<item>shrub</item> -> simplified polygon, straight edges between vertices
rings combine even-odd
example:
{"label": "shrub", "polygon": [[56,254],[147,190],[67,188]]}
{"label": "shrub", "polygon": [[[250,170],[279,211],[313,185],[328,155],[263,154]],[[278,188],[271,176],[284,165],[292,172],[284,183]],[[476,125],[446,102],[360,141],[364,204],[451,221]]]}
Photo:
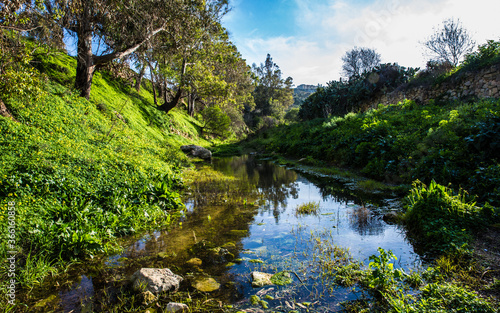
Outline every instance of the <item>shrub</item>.
{"label": "shrub", "polygon": [[467,195],[462,189],[458,194],[454,194],[453,190],[444,186],[440,185],[433,181],[427,186],[419,181],[416,181],[406,200],[407,202],[406,212],[404,218],[411,231],[416,235],[418,243],[423,246],[426,255],[450,253],[469,253],[468,244],[470,240],[471,231],[481,225],[480,212],[480,208],[475,206],[475,202],[467,201]]}

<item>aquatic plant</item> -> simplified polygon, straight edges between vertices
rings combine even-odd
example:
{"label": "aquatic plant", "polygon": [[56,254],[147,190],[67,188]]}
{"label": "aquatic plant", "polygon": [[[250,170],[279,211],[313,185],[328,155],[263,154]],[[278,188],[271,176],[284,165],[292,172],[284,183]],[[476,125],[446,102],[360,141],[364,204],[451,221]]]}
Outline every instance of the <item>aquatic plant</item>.
{"label": "aquatic plant", "polygon": [[317,215],[319,211],[320,207],[320,203],[318,202],[309,202],[298,205],[296,208],[295,211],[296,216],[297,215],[308,215],[312,214],[313,215]]}

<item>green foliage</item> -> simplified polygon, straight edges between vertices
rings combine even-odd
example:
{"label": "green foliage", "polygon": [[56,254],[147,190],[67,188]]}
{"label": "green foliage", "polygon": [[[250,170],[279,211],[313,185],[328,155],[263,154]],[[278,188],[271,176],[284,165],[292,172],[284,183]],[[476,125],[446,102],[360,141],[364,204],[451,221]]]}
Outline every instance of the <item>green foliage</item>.
{"label": "green foliage", "polygon": [[285,110],[293,104],[293,89],[291,88],[293,84],[291,76],[284,80],[281,76],[282,74],[277,64],[273,63],[271,56],[268,54],[264,64],[257,66],[254,63],[253,70],[256,80],[256,87],[252,93],[255,103],[255,107],[246,106],[245,111],[246,114],[245,119],[248,126],[253,129],[257,129],[266,128],[274,125],[282,120],[285,114]]}
{"label": "green foliage", "polygon": [[468,68],[475,68],[487,66],[492,64],[500,59],[500,41],[488,40],[486,44],[480,45],[476,51],[471,53],[466,56],[462,66]]}
{"label": "green foliage", "polygon": [[394,264],[389,262],[393,259],[398,260],[391,250],[387,251],[379,247],[378,250],[380,256],[374,255],[369,257],[370,261],[369,265],[370,271],[365,277],[365,282],[372,292],[373,290],[377,296],[379,296],[393,288],[394,284],[403,279],[406,275],[401,269],[394,269]]}
{"label": "green foliage", "polygon": [[284,119],[288,122],[298,122],[299,120],[299,113],[300,109],[298,108],[293,108],[287,112],[284,117]]}
{"label": "green foliage", "polygon": [[475,202],[471,202],[467,201],[467,194],[461,190],[458,194],[454,194],[453,190],[438,184],[433,181],[427,187],[417,180],[407,199],[408,205],[404,218],[411,231],[417,235],[417,239],[424,248],[425,254],[430,255],[452,253],[468,253],[468,244],[471,238],[471,231],[480,226],[482,221],[480,217],[480,208],[475,206]]}
{"label": "green foliage", "polygon": [[43,87],[45,78],[30,65],[33,59],[33,52],[37,49],[36,44],[23,39],[18,33],[13,31],[9,32],[2,29],[0,32],[0,74],[2,78],[0,81],[0,98],[8,104],[14,99],[21,99],[23,106],[28,106],[31,102],[39,100],[45,95],[45,91]]}
{"label": "green foliage", "polygon": [[480,298],[473,292],[459,286],[447,283],[440,284],[438,283],[431,283],[421,289],[422,292],[418,302],[413,307],[415,309],[409,312],[461,312],[494,313],[495,311],[489,303]]}
{"label": "green foliage", "polygon": [[225,138],[229,137],[231,133],[230,132],[231,120],[228,115],[223,112],[219,106],[211,106],[213,107],[208,107],[204,109],[201,113],[203,117],[205,124],[203,131],[207,133],[218,137]]}
{"label": "green foliage", "polygon": [[363,276],[360,287],[375,297],[364,298],[362,302],[358,300],[342,303],[348,312],[391,312],[395,313],[412,312],[496,312],[491,303],[480,297],[474,292],[456,282],[449,282],[443,281],[444,270],[440,267],[429,267],[423,272],[414,272],[407,274],[400,269],[394,269],[394,264],[390,262],[397,259],[392,252],[379,248],[379,255],[370,256],[371,261]]}
{"label": "green foliage", "polygon": [[407,82],[414,76],[418,69],[408,68],[402,67],[396,64],[383,64],[374,68],[370,71],[366,72],[347,81],[332,81],[327,84],[327,87],[321,87],[314,93],[305,100],[300,109],[299,116],[302,120],[310,120],[316,118],[326,118],[332,116],[341,116],[350,112],[354,112],[366,110],[363,106],[363,101],[370,99],[382,92],[386,93]]}
{"label": "green foliage", "polygon": [[[174,109],[167,115],[151,107],[152,96],[145,88],[139,93],[119,81],[113,80],[105,73],[97,73],[94,78],[93,92],[90,101],[80,97],[71,90],[53,81],[42,85],[45,98],[31,99],[29,105],[25,105],[26,96],[19,93],[12,93],[6,102],[18,122],[0,116],[0,240],[0,257],[6,257],[8,229],[5,221],[9,202],[14,200],[16,208],[16,245],[20,252],[17,273],[24,288],[30,288],[41,281],[69,260],[82,259],[117,250],[117,239],[122,236],[169,226],[183,207],[178,191],[183,185],[177,174],[185,159],[179,148],[181,144],[191,143],[208,144],[199,138],[199,124],[184,112]],[[49,54],[37,56],[41,69],[70,68],[74,65],[75,59],[62,55]],[[73,74],[69,71],[57,71],[57,80],[64,81]],[[7,274],[3,266],[0,272],[0,279],[3,283]],[[46,71],[50,78],[53,72]]]}
{"label": "green foliage", "polygon": [[499,141],[499,113],[500,100],[483,100],[472,103],[431,103],[427,105],[418,105],[409,100],[397,104],[383,105],[363,113],[349,113],[342,117],[333,117],[280,126],[259,135],[246,145],[254,149],[264,149],[292,157],[301,158],[309,156],[314,160],[357,169],[370,178],[391,182],[410,184],[417,179],[429,184],[432,179],[441,184],[451,183],[455,186],[460,186],[477,196],[480,202],[490,202],[494,207],[500,204],[499,194],[500,182],[497,175],[498,169]]}

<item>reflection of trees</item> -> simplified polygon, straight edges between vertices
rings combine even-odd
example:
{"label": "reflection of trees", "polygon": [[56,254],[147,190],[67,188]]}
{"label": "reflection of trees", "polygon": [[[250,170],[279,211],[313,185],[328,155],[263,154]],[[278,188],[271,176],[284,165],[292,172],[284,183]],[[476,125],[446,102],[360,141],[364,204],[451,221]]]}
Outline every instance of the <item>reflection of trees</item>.
{"label": "reflection of trees", "polygon": [[307,180],[314,184],[319,190],[321,196],[325,199],[330,197],[337,202],[342,203],[354,202],[354,203],[362,205],[366,203],[370,203],[380,205],[384,204],[385,195],[366,192],[359,190],[354,190],[346,183],[338,179],[321,177],[305,173],[301,173],[300,175],[304,176]]}
{"label": "reflection of trees", "polygon": [[351,228],[363,236],[368,235],[379,235],[384,231],[384,227],[379,218],[375,217],[370,210],[367,209],[363,206],[358,206],[349,211],[349,221]]}
{"label": "reflection of trees", "polygon": [[272,210],[277,223],[278,222],[281,211],[285,209],[287,204],[288,197],[298,198],[297,180],[297,176],[296,172],[280,167],[269,161],[256,160],[253,156],[246,156],[236,157],[216,160],[214,164],[215,169],[236,177],[247,180],[258,187],[260,191],[266,200],[265,208]]}
{"label": "reflection of trees", "polygon": [[266,208],[272,210],[277,224],[279,221],[279,214],[286,209],[287,204],[287,200],[289,197],[298,198],[298,192],[296,180],[298,175],[293,171],[277,166],[270,162],[266,162],[258,166],[254,169],[259,173],[259,178],[258,185],[259,189],[263,194],[266,201]]}

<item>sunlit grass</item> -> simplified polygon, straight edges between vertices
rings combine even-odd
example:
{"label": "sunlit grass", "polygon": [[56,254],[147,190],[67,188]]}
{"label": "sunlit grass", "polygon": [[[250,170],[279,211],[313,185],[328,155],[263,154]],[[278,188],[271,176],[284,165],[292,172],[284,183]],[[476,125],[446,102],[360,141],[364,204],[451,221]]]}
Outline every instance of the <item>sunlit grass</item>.
{"label": "sunlit grass", "polygon": [[320,203],[318,202],[308,202],[298,205],[295,209],[295,214],[298,215],[316,215],[319,213],[320,207]]}

